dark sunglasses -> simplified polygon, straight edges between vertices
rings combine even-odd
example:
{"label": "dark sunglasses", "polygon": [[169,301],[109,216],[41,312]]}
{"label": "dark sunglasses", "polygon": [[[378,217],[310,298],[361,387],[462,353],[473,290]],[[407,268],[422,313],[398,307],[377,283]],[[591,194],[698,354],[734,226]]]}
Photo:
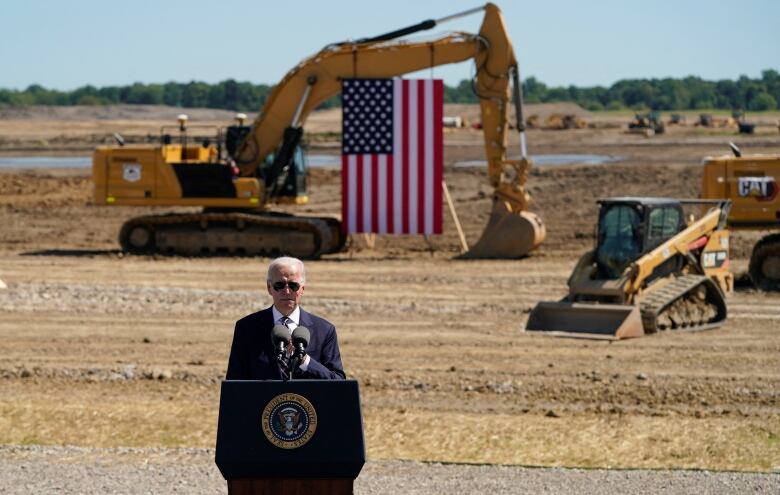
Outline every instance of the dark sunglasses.
{"label": "dark sunglasses", "polygon": [[287,287],[293,292],[297,292],[300,289],[301,285],[300,283],[292,281],[288,282],[283,282],[279,281],[281,282],[276,282],[271,285],[275,291],[280,291]]}

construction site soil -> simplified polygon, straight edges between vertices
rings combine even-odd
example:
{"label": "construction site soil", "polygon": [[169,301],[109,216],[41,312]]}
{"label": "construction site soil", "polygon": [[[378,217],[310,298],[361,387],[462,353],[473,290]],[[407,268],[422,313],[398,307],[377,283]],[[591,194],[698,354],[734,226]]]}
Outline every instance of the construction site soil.
{"label": "construction site soil", "polygon": [[[309,262],[304,307],[335,322],[348,377],[360,381],[368,458],[523,465],[630,468],[686,468],[772,472],[780,469],[780,294],[754,291],[745,273],[752,245],[764,232],[732,231],[731,267],[737,278],[737,290],[728,298],[729,316],[725,327],[705,332],[667,332],[633,340],[612,342],[532,336],[521,332],[530,310],[539,300],[557,300],[566,294],[566,280],[578,257],[592,246],[598,198],[633,195],[690,198],[698,196],[702,156],[727,153],[730,139],[751,152],[778,152],[780,141],[776,128],[760,126],[755,136],[737,136],[733,130],[676,127],[651,138],[626,133],[622,122],[593,116],[603,124],[588,129],[528,132],[530,154],[595,154],[621,158],[606,165],[536,166],[527,178],[533,209],[547,224],[548,240],[530,257],[519,260],[458,260],[459,241],[451,215],[445,214],[444,234],[433,238],[379,236],[371,249],[361,235],[352,237],[345,252]],[[0,298],[0,444],[73,445],[87,447],[213,447],[219,398],[235,319],[270,304],[263,280],[267,258],[128,256],[118,251],[117,232],[124,219],[169,209],[94,206],[88,169],[0,169],[0,277],[7,286]],[[159,109],[134,120],[125,108],[120,119],[88,113],[74,119],[28,111],[0,114],[0,154],[86,154],[113,131],[131,135],[156,134],[170,116]],[[479,130],[459,129],[445,134],[445,178],[469,244],[477,240],[487,220],[492,196],[485,168],[454,165],[484,157]],[[337,215],[340,210],[340,171],[335,168],[314,168],[310,176],[310,203],[296,211]],[[335,119],[314,115],[318,134],[310,136],[313,153],[338,154],[338,146],[326,136],[339,130]],[[224,124],[230,115],[204,112],[202,119]],[[510,154],[517,154],[519,140],[512,134]]]}

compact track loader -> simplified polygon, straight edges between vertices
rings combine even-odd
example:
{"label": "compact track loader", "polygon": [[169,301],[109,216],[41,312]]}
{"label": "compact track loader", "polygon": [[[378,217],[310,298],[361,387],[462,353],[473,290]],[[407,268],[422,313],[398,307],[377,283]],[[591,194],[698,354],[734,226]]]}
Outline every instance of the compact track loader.
{"label": "compact track loader", "polygon": [[[540,302],[530,313],[525,330],[563,336],[610,339],[636,337],[665,330],[703,330],[723,325],[728,314],[724,295],[733,290],[733,277],[728,270],[729,233],[725,226],[730,206],[730,201],[679,200],[660,198],[622,197],[601,200],[596,247],[580,259],[568,281],[569,294],[561,302]],[[698,220],[686,218],[683,207],[710,207]]]}

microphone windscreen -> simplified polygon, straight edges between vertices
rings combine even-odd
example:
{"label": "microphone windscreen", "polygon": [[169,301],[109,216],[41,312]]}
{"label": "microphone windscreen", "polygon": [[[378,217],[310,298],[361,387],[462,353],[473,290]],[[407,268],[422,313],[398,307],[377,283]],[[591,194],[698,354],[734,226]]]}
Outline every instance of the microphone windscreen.
{"label": "microphone windscreen", "polygon": [[308,345],[310,338],[310,332],[308,328],[302,326],[298,326],[292,333],[292,340],[294,344],[301,342],[305,348]]}
{"label": "microphone windscreen", "polygon": [[277,346],[279,342],[290,342],[291,333],[290,329],[284,325],[278,324],[273,327],[271,337],[272,342],[274,346]]}

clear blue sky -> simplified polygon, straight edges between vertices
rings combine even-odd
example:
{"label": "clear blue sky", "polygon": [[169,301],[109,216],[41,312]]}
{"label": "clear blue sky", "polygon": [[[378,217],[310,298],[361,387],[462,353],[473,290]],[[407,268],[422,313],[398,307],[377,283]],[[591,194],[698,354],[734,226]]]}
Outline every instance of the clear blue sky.
{"label": "clear blue sky", "polygon": [[[437,18],[484,4],[478,0],[345,0],[341,1],[191,0],[12,0],[3,4],[0,34],[0,88],[23,89],[34,82],[53,89],[69,90],[88,84],[99,86],[198,80],[212,83],[231,78],[240,81],[274,84],[293,66],[328,43],[380,34],[430,18]],[[518,55],[522,77],[532,76],[549,85],[610,85],[619,79],[697,76],[710,80],[760,76],[762,69],[780,70],[780,0],[547,0],[499,1]],[[451,85],[471,76],[474,64],[463,63],[435,69],[433,74]],[[476,15],[441,25],[435,32],[454,30],[477,32],[482,15]]]}

